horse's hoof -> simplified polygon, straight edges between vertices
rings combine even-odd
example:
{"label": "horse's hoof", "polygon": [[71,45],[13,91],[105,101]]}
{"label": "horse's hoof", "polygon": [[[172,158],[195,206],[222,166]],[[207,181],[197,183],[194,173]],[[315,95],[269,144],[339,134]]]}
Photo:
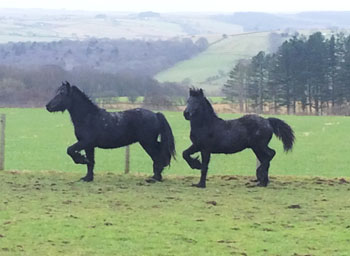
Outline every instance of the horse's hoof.
{"label": "horse's hoof", "polygon": [[269,182],[260,182],[256,184],[258,185],[256,186],[261,187],[267,187],[268,183]]}
{"label": "horse's hoof", "polygon": [[79,180],[81,181],[88,182],[92,182],[93,181],[93,177],[89,177],[85,176],[86,177],[83,177]]}
{"label": "horse's hoof", "polygon": [[199,183],[197,184],[192,184],[192,187],[202,188],[206,188],[206,185],[204,184]]}
{"label": "horse's hoof", "polygon": [[151,178],[146,179],[145,181],[148,183],[156,183],[157,181],[151,177]]}
{"label": "horse's hoof", "polygon": [[77,165],[78,164],[86,165],[90,163],[88,159],[86,158],[80,158],[78,159],[74,159],[74,161]]}
{"label": "horse's hoof", "polygon": [[162,178],[161,177],[157,177],[153,176],[147,179],[146,180],[147,183],[152,183],[161,182],[162,180]]}

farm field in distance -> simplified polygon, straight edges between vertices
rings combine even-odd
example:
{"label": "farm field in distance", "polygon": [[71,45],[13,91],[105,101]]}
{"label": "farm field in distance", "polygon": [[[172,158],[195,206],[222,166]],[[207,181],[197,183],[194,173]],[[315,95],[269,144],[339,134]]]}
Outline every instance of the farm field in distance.
{"label": "farm field in distance", "polygon": [[[190,169],[182,158],[181,153],[189,144],[189,122],[184,119],[181,112],[164,112],[173,130],[176,141],[177,161],[173,161],[170,168],[165,169],[163,183],[147,184],[144,180],[152,174],[152,162],[138,144],[131,145],[131,174],[124,175],[124,149],[106,150],[97,150],[94,183],[76,182],[86,171],[85,166],[75,165],[66,152],[66,147],[75,142],[72,125],[68,113],[52,114],[43,109],[1,109],[0,113],[6,113],[6,154],[5,171],[0,171],[0,255],[182,255],[347,255],[350,249],[350,221],[348,217],[350,210],[350,161],[348,155],[350,117],[329,116],[277,116],[290,124],[296,132],[296,143],[293,152],[285,154],[281,142],[274,137],[269,145],[278,152],[270,167],[271,182],[267,188],[256,187],[251,181],[255,174],[256,156],[249,150],[231,155],[212,155],[206,189],[192,188],[190,184],[198,182],[199,171]],[[238,114],[219,114],[223,119],[238,118]]]}
{"label": "farm field in distance", "polygon": [[159,81],[163,82],[167,81],[176,82],[181,82],[187,79],[189,79],[191,83],[197,86],[203,87],[209,91],[219,90],[223,83],[225,83],[228,78],[228,73],[240,59],[248,59],[254,56],[260,51],[268,51],[269,47],[269,32],[261,32],[259,33],[250,33],[234,35],[231,35],[225,38],[222,38],[216,42],[212,43],[207,50],[190,59],[178,63],[172,67],[157,74],[155,78]]}

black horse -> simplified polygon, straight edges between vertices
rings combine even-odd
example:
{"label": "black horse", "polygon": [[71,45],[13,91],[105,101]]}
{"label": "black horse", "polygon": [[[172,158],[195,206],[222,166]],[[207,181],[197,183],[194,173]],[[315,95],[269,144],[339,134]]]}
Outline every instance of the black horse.
{"label": "black horse", "polygon": [[[258,186],[267,186],[269,181],[268,176],[268,171],[270,163],[276,152],[272,149],[268,147],[268,145],[273,133],[282,141],[286,152],[292,149],[295,138],[292,128],[282,120],[275,118],[265,118],[255,115],[246,115],[238,119],[230,120],[224,120],[218,117],[214,111],[211,105],[204,95],[202,89],[190,89],[190,96],[187,102],[187,106],[183,113],[186,120],[190,120],[191,129],[190,138],[193,144],[183,152],[183,157],[192,169],[201,169],[201,177],[199,183],[193,186],[204,188],[206,185],[206,179],[211,153],[222,153],[229,154],[239,152],[247,148],[251,148],[260,162],[260,165],[256,171]],[[196,152],[200,152],[202,163],[196,158],[190,156]]]}
{"label": "black horse", "polygon": [[[87,175],[80,180],[87,181],[93,181],[94,155],[94,151],[95,147],[106,149],[122,147],[137,142],[139,142],[143,148],[153,160],[153,169],[154,175],[149,181],[162,181],[162,169],[170,164],[171,158],[175,156],[175,146],[172,131],[164,115],[140,108],[119,112],[108,112],[94,104],[80,89],[65,82],[58,89],[56,95],[46,106],[48,112],[55,112],[68,110],[75,130],[75,135],[78,141],[66,150],[76,164],[87,164]],[[86,157],[79,152],[85,149]]]}

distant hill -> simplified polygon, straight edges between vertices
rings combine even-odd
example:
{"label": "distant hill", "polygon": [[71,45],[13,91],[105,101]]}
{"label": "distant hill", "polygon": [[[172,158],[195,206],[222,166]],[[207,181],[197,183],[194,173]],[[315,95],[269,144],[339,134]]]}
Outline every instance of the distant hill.
{"label": "distant hill", "polygon": [[136,72],[143,75],[152,76],[156,73],[175,64],[180,61],[188,59],[206,49],[208,45],[207,39],[201,38],[194,42],[189,39],[160,40],[154,41],[131,40],[121,39],[117,40],[105,39],[93,39],[81,41],[62,40],[55,42],[29,42],[9,43],[0,45],[0,65],[5,65],[26,68],[31,68],[46,65],[55,65],[67,70],[71,70],[77,68],[88,68],[107,73]]}
{"label": "distant hill", "polygon": [[286,14],[280,13],[276,14],[256,12],[240,12],[227,15],[219,15],[213,16],[219,21],[242,26],[245,31],[266,31],[288,29],[286,28],[295,29],[310,29],[314,28],[321,29],[325,29],[336,28],[341,29],[350,27],[350,12],[346,11],[342,12],[305,12],[293,14]]}
{"label": "distant hill", "polygon": [[181,38],[195,36],[205,36],[240,33],[244,31],[241,26],[220,21],[213,18],[211,14],[201,13],[169,13],[143,12],[139,13],[97,12],[70,11],[64,10],[47,10],[35,9],[31,10],[17,9],[0,9],[0,43],[15,42],[38,41],[56,41],[64,39],[75,40],[84,40],[92,38],[103,38],[118,39],[122,38],[131,39],[154,40],[160,39],[165,40],[177,37]]}
{"label": "distant hill", "polygon": [[[225,36],[216,42],[211,44],[208,49],[188,60],[185,60],[176,64],[168,69],[160,72],[155,77],[158,81],[165,82],[165,81],[178,82],[204,88],[209,92],[218,92],[227,79],[228,73],[239,59],[246,59],[255,55],[260,51],[272,51],[271,47],[275,47],[280,45],[282,41],[286,39],[279,34],[264,32],[257,33],[248,33],[237,35]],[[274,43],[270,42],[272,37]]]}
{"label": "distant hill", "polygon": [[296,14],[295,16],[300,19],[307,20],[310,22],[314,22],[314,23],[328,27],[335,26],[333,27],[345,28],[349,28],[350,26],[350,11],[337,12],[326,11],[328,12],[304,12]]}
{"label": "distant hill", "polygon": [[67,70],[83,67],[108,73],[129,72],[153,76],[160,81],[173,81],[207,88],[212,91],[218,91],[226,80],[228,72],[239,59],[252,57],[260,51],[275,51],[281,43],[295,33],[307,34],[311,32],[322,31],[329,34],[350,30],[350,12],[305,12],[292,14],[278,13],[244,12],[226,14],[200,13],[157,13],[152,11],[139,13],[93,12],[58,10],[42,10],[0,9],[0,44],[0,64],[27,67],[46,65],[55,65]]}
{"label": "distant hill", "polygon": [[[167,69],[162,71],[155,75],[156,79],[161,82],[179,82],[186,84],[204,88],[212,95],[219,93],[222,87],[227,80],[229,72],[240,59],[248,59],[254,56],[260,51],[270,52],[275,52],[282,43],[292,37],[298,30],[294,30],[290,33],[285,31],[267,32],[256,32],[244,33],[236,35],[225,35],[219,40],[210,44],[208,49],[193,57],[187,60],[182,61]],[[332,30],[322,29],[324,36],[328,37],[333,33]],[[308,30],[303,30],[299,32],[305,35],[312,33],[312,29]]]}
{"label": "distant hill", "polygon": [[197,13],[159,13],[150,11],[137,13],[72,11],[62,10],[51,10],[33,9],[29,10],[19,9],[0,9],[0,43],[15,42],[38,41],[81,40],[86,40],[92,38],[103,38],[118,39],[122,38],[131,39],[151,40],[176,38],[204,37],[214,41],[223,34],[230,35],[246,32],[272,31],[290,29],[346,29],[350,27],[350,12],[305,12],[292,14],[278,13],[240,12],[227,14]]}

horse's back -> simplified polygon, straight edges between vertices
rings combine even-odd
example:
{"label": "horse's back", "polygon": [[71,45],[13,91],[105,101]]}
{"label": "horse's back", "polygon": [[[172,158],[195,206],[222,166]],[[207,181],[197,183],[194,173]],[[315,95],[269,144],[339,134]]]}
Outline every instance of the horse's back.
{"label": "horse's back", "polygon": [[146,109],[140,108],[135,108],[137,109],[132,109],[121,112],[119,112],[122,117],[120,123],[125,122],[127,128],[126,132],[131,133],[136,136],[136,138],[138,141],[148,136],[153,137],[159,135],[160,123],[158,119],[157,114],[152,111]]}
{"label": "horse's back", "polygon": [[110,112],[102,110],[99,115],[94,121],[95,132],[96,136],[96,145],[101,148],[115,148],[125,146],[139,141],[146,137],[153,138],[157,136],[159,131],[159,122],[155,113],[149,110],[138,108],[140,109],[134,109],[117,112]]}
{"label": "horse's back", "polygon": [[[270,125],[268,120],[264,118],[257,115],[246,115],[242,117],[237,119],[227,120],[218,119],[213,126],[212,131],[207,138],[207,143],[212,140],[211,146],[210,146],[212,153],[234,153],[239,152],[247,148],[253,147],[255,143],[263,141],[269,141],[272,136],[272,129]],[[210,140],[210,134],[213,134],[213,138]]]}
{"label": "horse's back", "polygon": [[247,134],[249,137],[250,144],[257,142],[255,141],[265,140],[269,141],[271,138],[273,133],[273,129],[269,121],[265,118],[258,115],[252,114],[248,115],[246,115],[240,118],[236,119],[241,125],[245,127]]}

